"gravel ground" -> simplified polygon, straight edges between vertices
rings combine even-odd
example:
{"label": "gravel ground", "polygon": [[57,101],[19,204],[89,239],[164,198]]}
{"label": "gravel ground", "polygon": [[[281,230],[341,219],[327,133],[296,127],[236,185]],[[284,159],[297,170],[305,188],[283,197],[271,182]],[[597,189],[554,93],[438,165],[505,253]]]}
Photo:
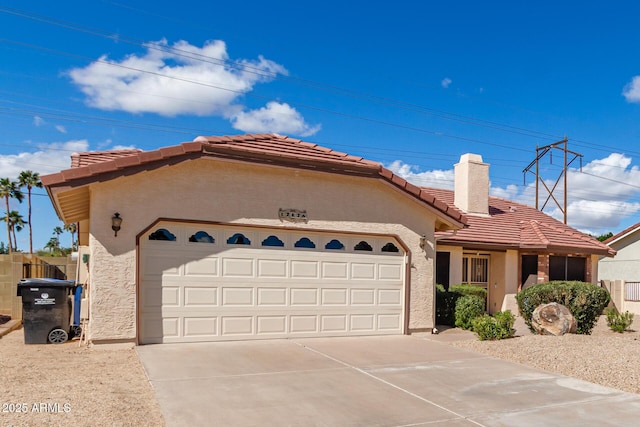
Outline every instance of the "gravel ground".
{"label": "gravel ground", "polygon": [[132,348],[80,348],[77,341],[54,345],[25,345],[23,329],[18,329],[0,339],[0,427],[50,426],[164,426],[164,421],[151,387],[135,352]]}
{"label": "gravel ground", "polygon": [[640,316],[635,316],[634,322],[631,326],[632,331],[617,333],[610,330],[606,324],[606,318],[601,316],[591,335],[580,335],[568,334],[560,337],[535,335],[529,333],[521,318],[519,318],[518,337],[497,341],[480,341],[476,339],[451,340],[448,344],[503,359],[538,368],[547,371],[577,378],[625,391],[640,394],[640,332],[635,328],[640,329]]}

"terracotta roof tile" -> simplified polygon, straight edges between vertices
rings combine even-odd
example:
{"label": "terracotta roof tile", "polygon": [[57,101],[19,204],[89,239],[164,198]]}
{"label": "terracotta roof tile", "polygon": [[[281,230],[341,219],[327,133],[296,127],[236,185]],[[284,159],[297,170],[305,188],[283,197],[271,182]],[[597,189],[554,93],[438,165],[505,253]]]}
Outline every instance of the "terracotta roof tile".
{"label": "terracotta roof tile", "polygon": [[108,173],[110,177],[117,177],[119,172],[128,168],[149,168],[158,167],[174,161],[180,161],[181,156],[194,157],[199,151],[202,156],[210,156],[235,159],[235,160],[274,164],[371,177],[385,180],[405,191],[409,195],[434,208],[458,226],[465,224],[466,218],[464,214],[396,175],[376,162],[297,139],[275,134],[249,134],[232,136],[198,136],[194,141],[146,152],[139,150],[126,150],[76,153],[72,154],[72,168],[57,174],[43,176],[42,181],[48,186],[66,185],[79,178],[87,179],[82,185],[89,183],[91,179],[97,180],[99,175]]}
{"label": "terracotta roof tile", "polygon": [[[441,242],[494,246],[524,248],[534,248],[561,251],[573,251],[613,256],[615,252],[612,248],[592,237],[580,232],[565,224],[530,206],[495,197],[489,197],[489,216],[483,216],[467,215],[467,228],[460,230],[453,236],[442,235]],[[429,188],[424,190],[433,194],[436,198],[436,205],[440,199],[453,207],[454,195],[452,190],[434,189]]]}

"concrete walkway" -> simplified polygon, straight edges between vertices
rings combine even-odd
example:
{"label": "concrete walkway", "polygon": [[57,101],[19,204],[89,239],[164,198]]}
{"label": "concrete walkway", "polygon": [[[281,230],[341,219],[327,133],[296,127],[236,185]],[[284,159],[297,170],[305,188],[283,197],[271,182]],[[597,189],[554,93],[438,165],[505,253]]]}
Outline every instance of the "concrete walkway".
{"label": "concrete walkway", "polygon": [[[455,348],[425,336],[391,336],[381,337],[310,339],[142,346],[136,348],[157,396],[168,426],[419,426],[541,426],[635,425],[640,417],[640,395],[627,393],[571,378],[549,373]],[[432,336],[439,340],[447,334]]]}

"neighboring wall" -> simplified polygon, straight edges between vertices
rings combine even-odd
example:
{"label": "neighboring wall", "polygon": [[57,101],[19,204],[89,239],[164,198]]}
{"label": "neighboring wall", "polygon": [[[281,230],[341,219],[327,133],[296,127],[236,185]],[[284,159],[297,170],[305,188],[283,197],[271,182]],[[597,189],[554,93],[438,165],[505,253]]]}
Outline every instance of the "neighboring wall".
{"label": "neighboring wall", "polygon": [[640,301],[629,301],[625,299],[626,294],[625,290],[626,282],[623,280],[601,280],[602,286],[608,290],[611,296],[611,304],[620,312],[628,311],[637,315],[640,315]]}
{"label": "neighboring wall", "polygon": [[615,280],[640,281],[640,233],[634,233],[609,245],[618,252],[614,258],[603,258],[598,261],[598,280]]}
{"label": "neighboring wall", "polygon": [[51,270],[37,267],[42,264],[57,267],[62,271],[67,273],[67,279],[71,280],[75,280],[76,263],[71,256],[65,257],[39,257],[35,255],[20,253],[15,253],[11,255],[0,255],[0,314],[5,314],[9,315],[14,319],[22,319],[21,297],[17,297],[17,284],[24,276],[24,264],[31,264],[31,277],[44,277],[46,272]]}

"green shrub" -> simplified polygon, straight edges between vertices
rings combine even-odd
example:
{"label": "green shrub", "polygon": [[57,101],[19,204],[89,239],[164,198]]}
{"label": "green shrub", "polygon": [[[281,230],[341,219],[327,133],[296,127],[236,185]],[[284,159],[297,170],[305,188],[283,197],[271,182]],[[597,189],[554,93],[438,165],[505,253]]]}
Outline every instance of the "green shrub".
{"label": "green shrub", "polygon": [[462,284],[454,285],[450,287],[450,291],[459,293],[461,295],[472,295],[477,297],[486,301],[487,295],[487,290],[481,287],[476,285],[466,284]]}
{"label": "green shrub", "polygon": [[508,310],[496,313],[493,317],[486,314],[480,317],[476,317],[472,322],[472,329],[478,336],[480,340],[496,340],[514,337],[515,330],[513,328],[515,321],[515,316]]}
{"label": "green shrub", "polygon": [[628,311],[624,313],[620,313],[614,308],[610,308],[605,310],[607,324],[610,328],[613,331],[621,333],[629,329],[629,328],[633,322],[634,315]]}
{"label": "green shrub", "polygon": [[445,290],[444,286],[440,284],[436,284],[436,324],[441,325],[456,326],[455,321],[455,314],[456,302],[461,296],[468,295],[474,295],[486,302],[487,293],[486,289],[474,285],[462,284],[450,286],[448,290]]}
{"label": "green shrub", "polygon": [[456,303],[455,312],[455,326],[468,330],[472,328],[472,320],[483,315],[485,311],[486,302],[474,295],[464,295],[459,297]]}
{"label": "green shrub", "polygon": [[574,281],[553,281],[532,286],[516,294],[516,299],[521,315],[532,332],[536,333],[531,324],[532,313],[539,305],[554,302],[566,306],[577,322],[577,334],[590,334],[603,310],[609,304],[610,296],[606,289],[590,283]]}

